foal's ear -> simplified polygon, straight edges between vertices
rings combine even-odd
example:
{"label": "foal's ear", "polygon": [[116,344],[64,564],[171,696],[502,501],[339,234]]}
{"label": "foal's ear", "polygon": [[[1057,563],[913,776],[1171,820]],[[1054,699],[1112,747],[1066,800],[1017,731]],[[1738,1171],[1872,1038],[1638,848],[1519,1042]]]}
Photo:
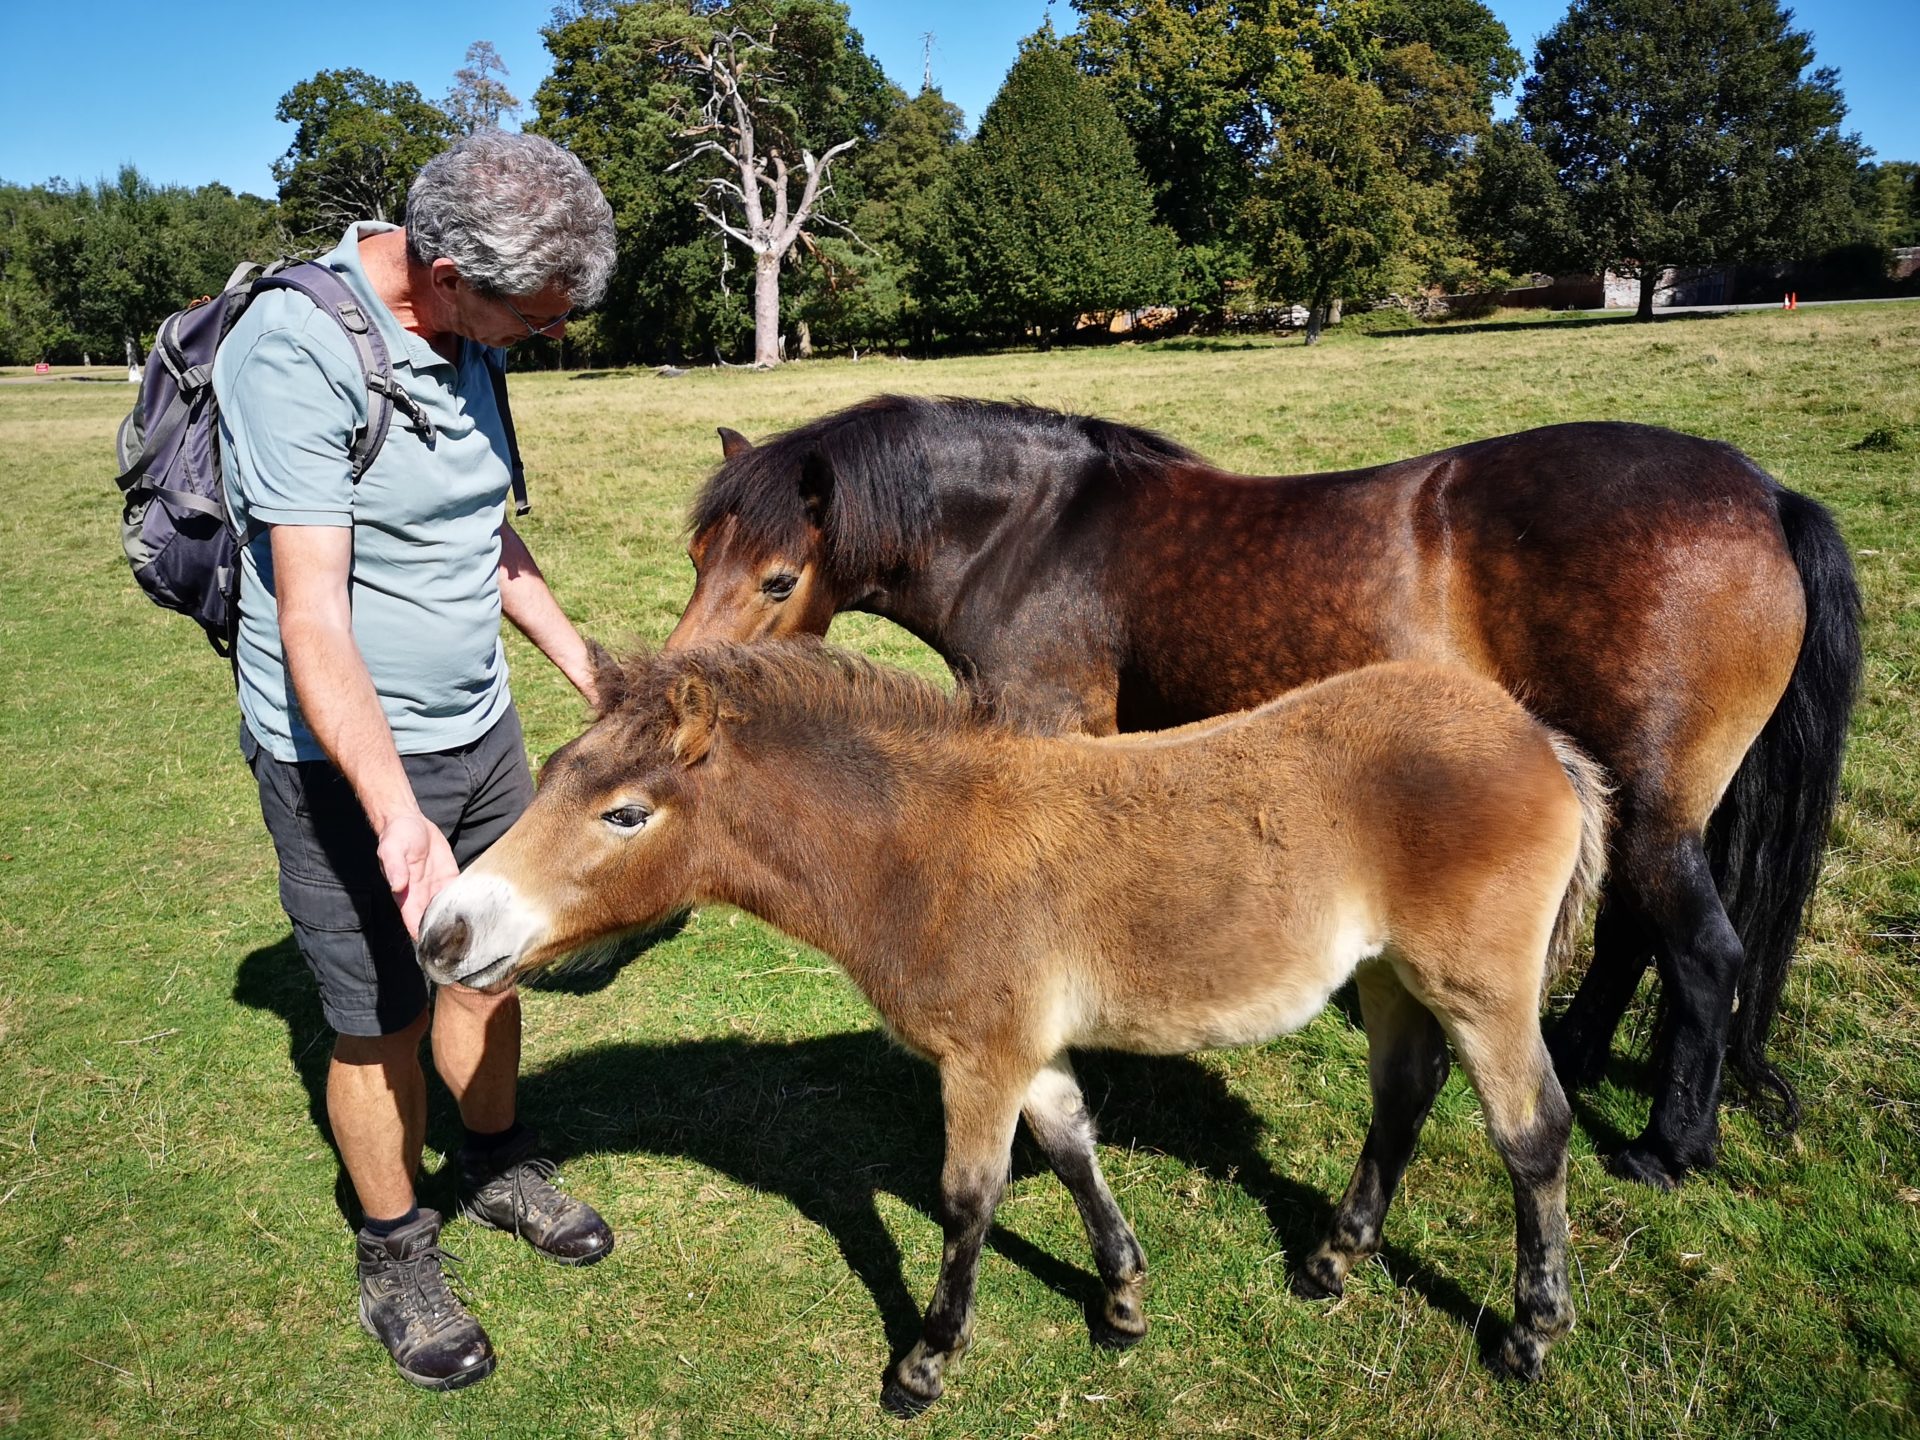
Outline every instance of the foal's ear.
{"label": "foal's ear", "polygon": [[675,757],[684,765],[691,766],[703,760],[710,751],[718,721],[718,701],[710,683],[701,675],[689,671],[675,681],[670,694],[670,702],[678,724],[671,743]]}
{"label": "foal's ear", "polygon": [[717,430],[724,458],[729,460],[752,449],[752,444],[743,434],[727,426],[718,426]]}
{"label": "foal's ear", "polygon": [[803,463],[799,480],[799,493],[807,519],[816,528],[824,528],[826,512],[831,502],[835,481],[832,465],[816,450],[810,452]]}
{"label": "foal's ear", "polygon": [[596,716],[604,716],[616,707],[624,697],[626,680],[622,665],[596,640],[587,639],[586,643],[594,691]]}

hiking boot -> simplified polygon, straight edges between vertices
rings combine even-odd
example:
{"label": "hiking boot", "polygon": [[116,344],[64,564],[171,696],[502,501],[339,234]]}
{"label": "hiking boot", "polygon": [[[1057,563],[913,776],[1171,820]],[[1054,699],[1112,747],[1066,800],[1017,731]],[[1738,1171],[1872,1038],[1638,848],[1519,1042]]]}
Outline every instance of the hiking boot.
{"label": "hiking boot", "polygon": [[496,1361],[490,1342],[482,1327],[450,1289],[442,1265],[458,1260],[437,1245],[443,1217],[423,1207],[418,1220],[382,1239],[362,1231],[357,1236],[360,1320],[363,1327],[386,1346],[402,1376],[414,1386],[449,1391],[477,1382],[493,1372]]}
{"label": "hiking boot", "polygon": [[463,1148],[457,1156],[464,1188],[459,1213],[484,1225],[516,1234],[545,1256],[567,1265],[594,1264],[612,1250],[615,1238],[609,1226],[590,1206],[562,1192],[553,1182],[556,1164],[537,1155],[541,1143],[536,1132],[522,1126],[515,1137],[497,1150],[481,1152]]}

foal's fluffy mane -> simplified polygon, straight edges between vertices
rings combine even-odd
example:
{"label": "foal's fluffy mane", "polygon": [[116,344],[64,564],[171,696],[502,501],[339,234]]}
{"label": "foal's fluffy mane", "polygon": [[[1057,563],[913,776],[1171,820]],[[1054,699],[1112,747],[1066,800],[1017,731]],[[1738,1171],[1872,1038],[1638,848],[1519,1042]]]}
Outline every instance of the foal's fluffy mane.
{"label": "foal's fluffy mane", "polygon": [[602,712],[607,717],[643,723],[655,716],[682,676],[705,682],[716,696],[723,717],[751,723],[767,712],[819,722],[845,735],[910,730],[918,734],[952,734],[980,730],[990,722],[964,694],[949,694],[923,678],[803,636],[743,645],[726,644],[691,651],[637,654],[622,663],[617,690]]}
{"label": "foal's fluffy mane", "polygon": [[1039,444],[1058,448],[1064,442],[1085,453],[1082,461],[1109,475],[1125,475],[1172,463],[1195,462],[1198,455],[1150,430],[1027,404],[954,397],[932,398],[883,394],[789,430],[722,462],[692,502],[689,525],[696,534],[731,514],[746,536],[771,549],[798,545],[807,519],[801,492],[812,466],[832,479],[824,526],[829,565],[842,577],[873,577],[889,567],[915,562],[924,549],[933,520],[934,457],[946,446],[964,455],[984,445]]}

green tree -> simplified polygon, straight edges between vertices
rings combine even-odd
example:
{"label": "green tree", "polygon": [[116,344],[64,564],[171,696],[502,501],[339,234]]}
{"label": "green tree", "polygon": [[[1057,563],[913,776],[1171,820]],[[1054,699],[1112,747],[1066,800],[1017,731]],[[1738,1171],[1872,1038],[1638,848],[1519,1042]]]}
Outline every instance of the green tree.
{"label": "green tree", "polygon": [[336,236],[355,220],[403,221],[406,191],[421,168],[449,144],[455,133],[454,121],[408,82],[388,83],[357,69],[325,70],[291,88],[279,101],[275,118],[298,127],[287,151],[273,166],[285,222],[295,235],[312,238]]}
{"label": "green tree", "polygon": [[0,313],[0,353],[12,358],[78,360],[84,353],[117,361],[128,347],[143,355],[164,316],[201,296],[216,293],[240,259],[273,255],[276,225],[272,203],[212,185],[194,189],[155,185],[127,166],[112,180],[74,188],[57,181],[47,186],[0,188],[0,282],[5,298]]}
{"label": "green tree", "polygon": [[1862,225],[1889,246],[1904,247],[1920,245],[1920,163],[1891,161],[1862,165],[1856,175],[1855,190]]}
{"label": "green tree", "polygon": [[1199,314],[1219,307],[1253,268],[1242,223],[1262,164],[1309,74],[1371,79],[1391,101],[1405,136],[1394,148],[1414,180],[1425,186],[1398,276],[1409,287],[1479,268],[1467,259],[1454,216],[1453,186],[1468,154],[1490,122],[1493,97],[1507,90],[1522,66],[1507,31],[1480,0],[1360,0],[1337,6],[1302,0],[1074,0],[1083,22],[1073,42],[1081,68],[1098,79],[1124,120],[1155,192],[1157,211],[1183,241],[1184,301]]}
{"label": "green tree", "polygon": [[508,68],[490,41],[480,40],[472,43],[466,51],[464,65],[454,73],[454,83],[447,95],[445,111],[457,132],[469,135],[482,130],[498,130],[502,119],[517,114],[522,103],[507,87]]}
{"label": "green tree", "polygon": [[857,345],[887,344],[902,340],[924,345],[932,339],[928,319],[911,291],[914,255],[930,220],[932,202],[959,148],[964,127],[963,113],[934,87],[898,104],[872,143],[850,155],[845,177],[861,197],[850,215],[851,236],[825,234],[813,241],[812,260],[795,296],[798,312],[819,336]]}
{"label": "green tree", "polygon": [[1449,4],[1446,12],[1457,22],[1464,10],[1478,11],[1487,26],[1464,32],[1475,43],[1464,45],[1453,35],[1455,53],[1466,53],[1465,63],[1449,58],[1424,39],[1402,40],[1386,32],[1370,63],[1368,76],[1387,106],[1383,141],[1407,182],[1401,198],[1408,222],[1405,238],[1378,275],[1385,289],[1407,293],[1438,287],[1451,292],[1491,279],[1490,268],[1462,224],[1463,198],[1470,193],[1474,157],[1492,124],[1489,85],[1503,72],[1482,58],[1489,29],[1504,37],[1505,30],[1482,6]]}
{"label": "green tree", "polygon": [[1077,70],[1049,26],[1029,38],[982,120],[977,137],[958,155],[934,209],[920,252],[919,294],[955,329],[1008,336],[1036,331],[1043,347],[1072,328],[1078,316],[1168,300],[1178,283],[1174,236],[1154,221],[1152,197],[1121,122],[1100,90]]}
{"label": "green tree", "polygon": [[1416,45],[1423,46],[1445,64],[1461,70],[1477,111],[1490,118],[1494,97],[1506,94],[1524,69],[1523,57],[1513,45],[1510,33],[1481,0],[1375,0],[1367,14],[1367,24],[1384,52]]}
{"label": "green tree", "polygon": [[70,348],[78,349],[78,341],[57,311],[36,262],[52,215],[72,200],[45,186],[0,185],[0,363],[32,363],[43,359],[66,358]]}
{"label": "green tree", "polygon": [[1293,105],[1270,148],[1247,209],[1248,232],[1262,279],[1284,298],[1307,307],[1306,344],[1317,343],[1334,299],[1355,299],[1380,286],[1388,264],[1413,235],[1418,191],[1401,166],[1405,130],[1377,86],[1337,75],[1313,75],[1302,81]]}
{"label": "green tree", "polygon": [[1316,49],[1324,49],[1325,22],[1312,0],[1073,0],[1082,24],[1070,41],[1080,68],[1096,80],[1124,123],[1155,197],[1158,215],[1188,247],[1227,244],[1250,189],[1255,163],[1269,144],[1275,112],[1284,109],[1300,79],[1313,70]]}
{"label": "green tree", "polygon": [[[1640,279],[1639,317],[1650,320],[1657,279],[1666,267],[1797,258],[1851,237],[1851,179],[1862,154],[1858,139],[1839,132],[1845,110],[1835,71],[1814,68],[1812,44],[1774,0],[1576,0],[1567,16],[1540,41],[1516,117],[1491,141],[1480,167],[1483,223],[1516,263],[1544,269],[1607,268]],[[1507,204],[1518,206],[1523,220],[1502,211]]]}

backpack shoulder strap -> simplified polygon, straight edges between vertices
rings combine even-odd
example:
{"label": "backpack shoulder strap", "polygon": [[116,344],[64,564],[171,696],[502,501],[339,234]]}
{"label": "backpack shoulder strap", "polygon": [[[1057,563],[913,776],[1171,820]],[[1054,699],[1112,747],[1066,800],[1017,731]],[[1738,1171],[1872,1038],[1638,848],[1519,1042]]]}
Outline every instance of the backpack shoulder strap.
{"label": "backpack shoulder strap", "polygon": [[425,415],[394,376],[389,353],[377,328],[345,281],[327,266],[308,261],[268,270],[254,285],[255,292],[266,289],[290,289],[302,294],[335,320],[356,352],[369,394],[368,423],[357,435],[350,451],[350,474],[357,483],[384,444],[396,407],[406,415],[409,427],[430,440],[433,431]]}
{"label": "backpack shoulder strap", "polygon": [[486,363],[492,382],[497,410],[501,419],[509,450],[510,466],[510,481],[516,516],[527,514],[532,509],[525,482],[524,466],[509,405],[504,351],[486,350]]}

